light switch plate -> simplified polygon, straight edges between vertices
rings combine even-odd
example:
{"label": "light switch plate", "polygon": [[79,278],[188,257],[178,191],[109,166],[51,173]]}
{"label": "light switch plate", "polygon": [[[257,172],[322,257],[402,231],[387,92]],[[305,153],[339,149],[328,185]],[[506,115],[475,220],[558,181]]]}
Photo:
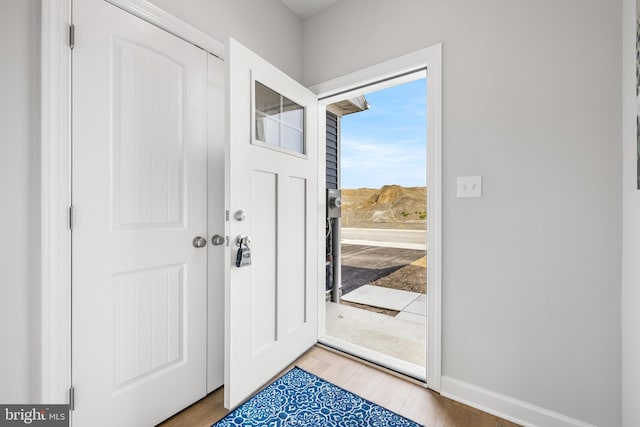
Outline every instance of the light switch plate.
{"label": "light switch plate", "polygon": [[469,176],[467,177],[457,177],[457,198],[482,198],[482,176]]}

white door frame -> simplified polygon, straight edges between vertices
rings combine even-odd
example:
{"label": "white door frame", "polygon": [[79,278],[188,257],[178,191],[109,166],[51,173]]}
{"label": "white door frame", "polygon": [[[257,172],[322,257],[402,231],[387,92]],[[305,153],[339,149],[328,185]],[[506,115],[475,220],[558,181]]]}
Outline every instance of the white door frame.
{"label": "white door frame", "polygon": [[[72,22],[72,0],[47,0],[42,3],[41,28],[42,45],[41,64],[42,71],[41,148],[42,153],[41,168],[42,239],[41,314],[41,402],[49,404],[68,404],[68,391],[71,386],[71,240],[69,210],[71,199],[71,53],[69,45],[69,27]],[[195,45],[222,59],[225,45],[145,0],[104,0],[170,33]]]}
{"label": "white door frame", "polygon": [[[427,69],[427,141],[428,209],[427,226],[428,258],[427,281],[429,289],[427,295],[427,387],[439,392],[441,388],[441,373],[442,271],[442,120],[442,44],[437,44],[426,48],[311,87],[320,100],[319,117],[319,127],[321,131],[319,145],[326,141],[325,131],[326,105],[345,98],[364,94],[376,90],[376,85],[384,85],[383,82],[421,70]],[[319,337],[325,336],[325,323],[326,319],[324,293],[324,283],[322,283],[319,301]],[[320,149],[319,164],[323,171],[325,162],[324,150]],[[324,189],[319,193],[324,195]]]}

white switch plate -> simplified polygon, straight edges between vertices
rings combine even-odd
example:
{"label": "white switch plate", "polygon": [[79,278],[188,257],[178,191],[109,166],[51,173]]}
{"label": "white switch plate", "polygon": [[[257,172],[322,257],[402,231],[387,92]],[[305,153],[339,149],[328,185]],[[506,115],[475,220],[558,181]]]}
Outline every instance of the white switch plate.
{"label": "white switch plate", "polygon": [[468,177],[457,177],[457,198],[482,198],[482,176],[470,176]]}

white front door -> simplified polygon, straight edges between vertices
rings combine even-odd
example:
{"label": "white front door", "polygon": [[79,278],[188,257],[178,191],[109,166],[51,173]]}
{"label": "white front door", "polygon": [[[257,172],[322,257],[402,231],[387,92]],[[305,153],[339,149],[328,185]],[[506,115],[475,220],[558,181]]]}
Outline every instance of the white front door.
{"label": "white front door", "polygon": [[[226,261],[225,384],[225,407],[232,408],[239,404],[317,341],[318,250],[318,227],[317,100],[314,94],[235,41],[230,39],[227,51],[227,100],[228,128],[226,205],[229,210],[228,233],[230,240]],[[250,265],[236,267],[238,236],[248,236],[250,243],[241,247],[244,255],[250,250]]]}
{"label": "white front door", "polygon": [[76,397],[72,423],[77,426],[146,426],[155,424],[206,395],[207,370],[207,246],[199,248],[197,236],[207,239],[207,53],[202,50],[101,0],[74,0],[76,40],[73,56],[73,174],[72,197],[75,210],[72,237],[73,255],[72,278],[72,379]]}

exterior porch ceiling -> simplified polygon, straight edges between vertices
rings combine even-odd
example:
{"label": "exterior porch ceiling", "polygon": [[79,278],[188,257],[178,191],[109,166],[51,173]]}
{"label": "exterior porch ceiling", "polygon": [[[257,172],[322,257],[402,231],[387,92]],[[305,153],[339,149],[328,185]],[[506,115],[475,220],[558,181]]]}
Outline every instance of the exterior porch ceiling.
{"label": "exterior porch ceiling", "polygon": [[360,96],[353,98],[340,101],[330,105],[339,111],[342,116],[359,112],[364,111],[370,109],[370,105],[364,96]]}

